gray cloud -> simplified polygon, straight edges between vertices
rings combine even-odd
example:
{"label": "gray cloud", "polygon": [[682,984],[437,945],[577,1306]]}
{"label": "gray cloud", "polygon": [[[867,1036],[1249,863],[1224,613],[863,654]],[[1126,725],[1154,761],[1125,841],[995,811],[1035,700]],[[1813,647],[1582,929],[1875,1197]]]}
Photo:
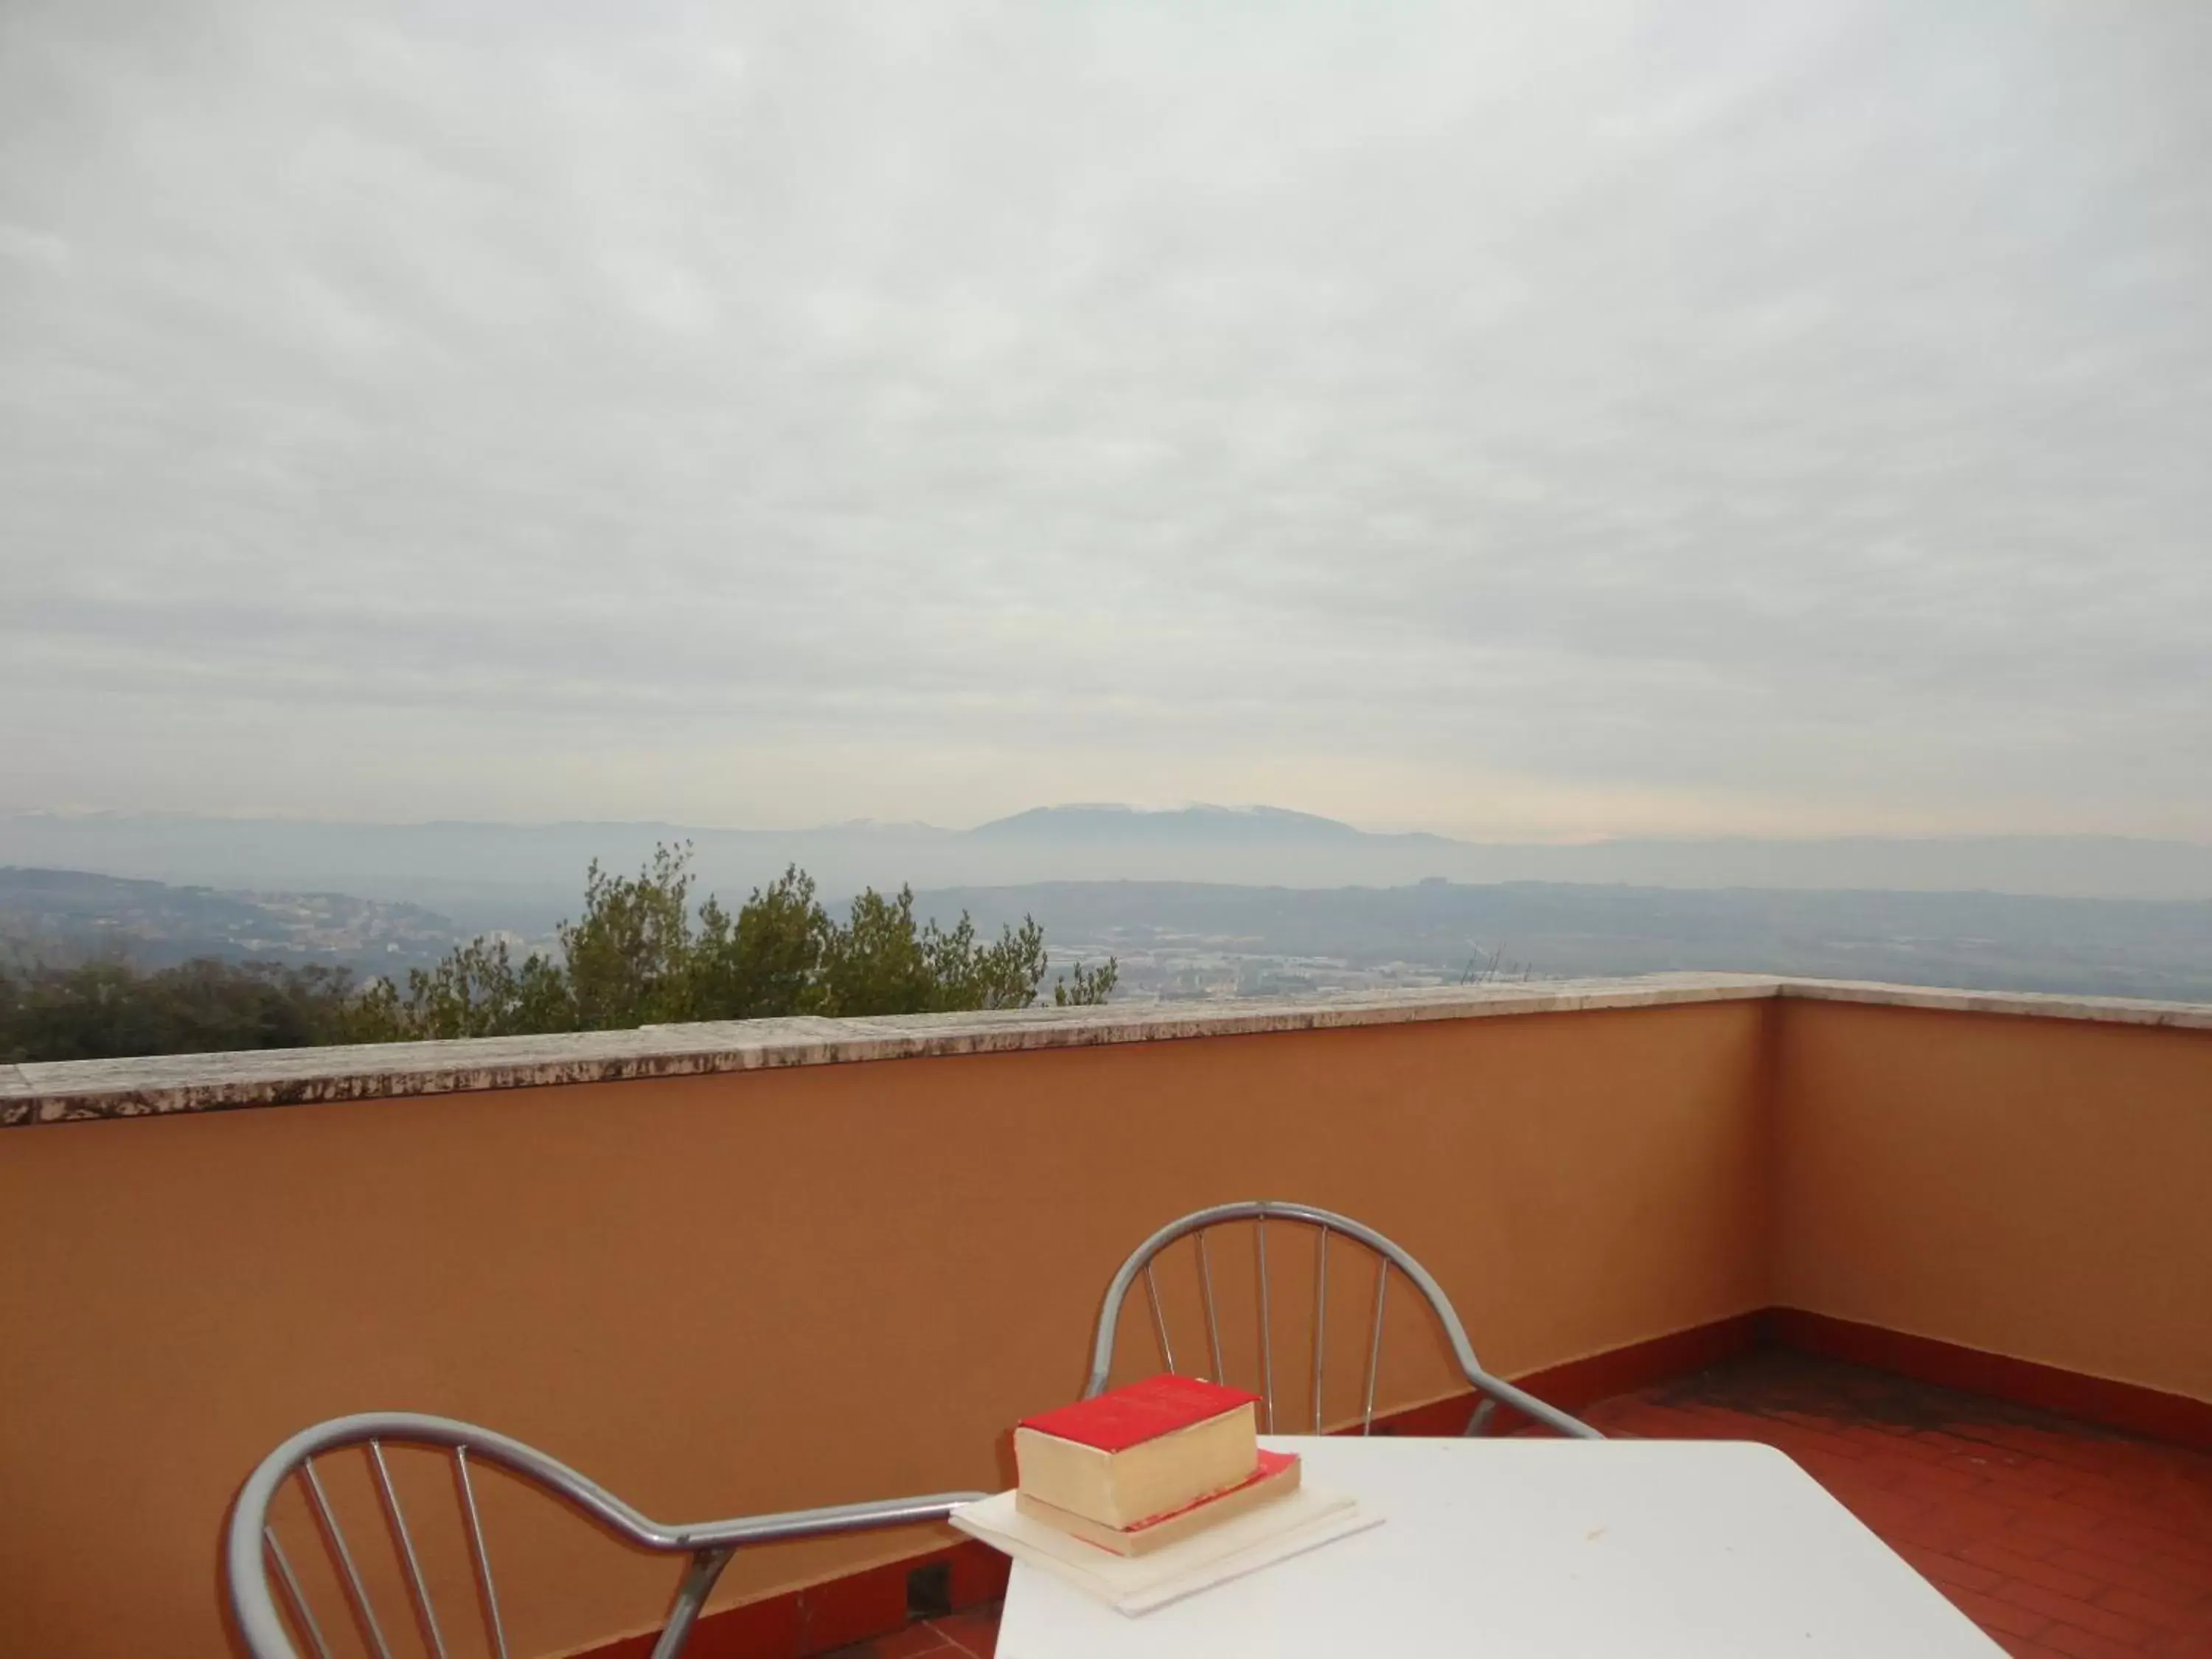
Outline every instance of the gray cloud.
{"label": "gray cloud", "polygon": [[15,0],[0,29],[0,804],[369,814],[663,816],[773,823],[861,812],[959,822],[1054,798],[1267,798],[1374,823],[1508,834],[1699,829],[2103,829],[2212,837],[2212,20],[2189,5],[1358,7],[105,4]]}

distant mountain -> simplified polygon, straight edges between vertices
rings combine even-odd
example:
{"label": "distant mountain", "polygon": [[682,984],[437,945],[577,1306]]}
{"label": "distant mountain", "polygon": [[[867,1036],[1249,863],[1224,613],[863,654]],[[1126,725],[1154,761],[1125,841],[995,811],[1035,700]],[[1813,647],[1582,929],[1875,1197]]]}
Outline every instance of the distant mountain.
{"label": "distant mountain", "polygon": [[1376,834],[1327,817],[1268,807],[1144,810],[1113,805],[1064,805],[1029,811],[959,832],[914,823],[851,823],[789,830],[731,830],[658,823],[378,823],[118,815],[0,814],[0,861],[241,890],[333,891],[428,906],[468,927],[542,932],[575,908],[588,862],[634,871],[660,842],[690,841],[703,886],[736,898],[794,862],[809,870],[830,897],[878,888],[1013,885],[1047,881],[1186,881],[1311,888],[1407,885],[1426,878],[1467,883],[1530,881],[1702,889],[1723,887],[2006,892],[2055,896],[2186,900],[2212,898],[2212,845],[2104,837],[2038,837],[1638,840],[1570,845],[1467,843],[1430,834]]}
{"label": "distant mountain", "polygon": [[1359,849],[1377,847],[1463,850],[1469,845],[1425,833],[1376,834],[1324,817],[1265,806],[1232,808],[1203,805],[1154,811],[1119,805],[1079,805],[1037,808],[985,823],[967,833],[970,841],[993,844],[1090,848],[1143,847],[1171,848],[1266,846],[1289,848]]}
{"label": "distant mountain", "polygon": [[289,966],[350,965],[389,972],[434,961],[457,941],[460,932],[451,920],[416,905],[374,902],[341,895],[228,892],[68,871],[0,867],[0,963],[66,965],[89,959],[120,957],[149,969],[202,957],[282,963]]}

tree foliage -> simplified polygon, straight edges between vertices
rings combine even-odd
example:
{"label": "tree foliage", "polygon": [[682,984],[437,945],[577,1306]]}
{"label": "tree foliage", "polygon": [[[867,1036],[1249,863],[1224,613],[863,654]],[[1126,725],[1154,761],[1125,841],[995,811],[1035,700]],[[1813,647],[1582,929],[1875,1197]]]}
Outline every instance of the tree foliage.
{"label": "tree foliage", "polygon": [[[344,969],[202,961],[143,975],[118,962],[0,974],[0,1059],[23,1060],[635,1028],[640,1025],[809,1014],[859,1016],[1027,1007],[1037,1001],[1050,968],[1042,929],[1031,917],[986,939],[964,911],[951,928],[915,916],[913,890],[861,893],[841,921],[819,903],[812,878],[793,866],[732,913],[711,895],[695,907],[689,847],[660,847],[635,878],[589,867],[580,919],[560,924],[557,952],[515,957],[507,941],[479,937],[399,985],[381,977],[357,984]],[[1051,988],[1054,1006],[1104,1003],[1115,987],[1119,967],[1112,958],[1090,968],[1079,963]]]}
{"label": "tree foliage", "polygon": [[143,1054],[312,1046],[360,1040],[367,1034],[361,990],[345,970],[202,959],[143,974],[120,962],[103,961],[68,967],[27,967],[13,973],[0,969],[0,1061],[88,1060]]}
{"label": "tree foliage", "polygon": [[[711,895],[694,909],[689,846],[661,846],[635,877],[613,877],[594,862],[587,872],[582,918],[560,926],[558,959],[534,953],[517,963],[502,943],[481,939],[455,951],[433,970],[410,970],[405,989],[380,981],[363,998],[362,1018],[388,1037],[439,1037],[629,1028],[638,1025],[811,1014],[857,1016],[1024,1007],[1036,1003],[1050,967],[1042,928],[1031,917],[987,940],[964,911],[951,928],[915,915],[910,886],[890,896],[866,889],[839,921],[819,902],[812,878],[793,866],[732,913]],[[1103,1003],[1115,987],[1119,966],[1111,959],[1089,969],[1079,963],[1052,987],[1055,1006]]]}

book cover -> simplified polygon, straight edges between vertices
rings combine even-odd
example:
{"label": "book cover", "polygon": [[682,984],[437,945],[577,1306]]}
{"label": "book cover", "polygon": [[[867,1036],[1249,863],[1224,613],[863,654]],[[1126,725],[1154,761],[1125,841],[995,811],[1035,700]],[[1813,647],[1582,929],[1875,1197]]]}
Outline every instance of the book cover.
{"label": "book cover", "polygon": [[1018,1426],[1112,1454],[1194,1425],[1243,1407],[1258,1405],[1257,1395],[1198,1379],[1164,1374],[1023,1419]]}

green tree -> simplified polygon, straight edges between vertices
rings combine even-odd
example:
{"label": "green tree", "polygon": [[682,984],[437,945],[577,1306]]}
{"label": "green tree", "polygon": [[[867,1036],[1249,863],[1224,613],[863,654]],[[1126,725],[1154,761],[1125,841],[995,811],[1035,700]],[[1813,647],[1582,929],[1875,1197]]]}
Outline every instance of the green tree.
{"label": "green tree", "polygon": [[[0,972],[0,1059],[14,1061],[632,1028],[641,1024],[807,1014],[858,1016],[1028,1007],[1036,1002],[1050,969],[1042,927],[1030,917],[986,940],[964,911],[951,928],[916,918],[910,886],[890,896],[865,890],[841,923],[824,912],[811,878],[794,866],[731,914],[711,895],[694,909],[689,846],[660,846],[635,877],[611,877],[595,862],[587,870],[581,918],[560,924],[558,957],[532,952],[517,962],[505,940],[480,938],[453,950],[432,969],[410,969],[404,988],[382,977],[357,985],[343,969],[201,961],[147,974],[118,962]],[[1111,958],[1091,969],[1079,963],[1052,987],[1055,1006],[1103,1003],[1115,988],[1119,965]]]}
{"label": "green tree", "polygon": [[878,1015],[922,1012],[934,1007],[936,988],[929,960],[914,921],[911,890],[904,888],[896,899],[887,899],[870,888],[853,901],[848,922],[830,933],[816,986],[815,1012],[834,1015]]}
{"label": "green tree", "polygon": [[1118,980],[1118,962],[1110,957],[1105,963],[1087,969],[1079,963],[1074,965],[1067,979],[1054,984],[1054,1002],[1059,1006],[1102,1005],[1107,1002]]}
{"label": "green tree", "polygon": [[404,998],[388,979],[374,981],[359,999],[349,1017],[353,1041],[376,1042],[426,1038],[464,1038],[580,1030],[569,978],[562,965],[535,951],[516,964],[505,941],[481,938],[455,949],[432,969],[411,969]]}
{"label": "green tree", "polygon": [[[811,1014],[860,1016],[1031,1006],[1050,968],[1042,927],[1030,917],[986,941],[965,911],[951,928],[916,918],[910,886],[889,897],[869,888],[854,900],[842,924],[825,913],[812,878],[794,865],[732,914],[711,894],[693,911],[690,845],[659,846],[635,878],[610,876],[595,860],[587,872],[582,918],[560,925],[561,960],[533,955],[516,965],[503,944],[480,939],[455,951],[433,970],[411,969],[405,992],[380,985],[358,1000],[356,1028],[384,1036],[450,1037],[635,1027],[641,1024]],[[1111,959],[1054,982],[1055,1006],[1103,1003],[1115,988],[1119,965]]]}
{"label": "green tree", "polygon": [[31,966],[15,972],[0,971],[0,1061],[104,1059],[147,1054],[310,1046],[355,1040],[360,993],[346,970],[319,966],[297,969],[272,964],[201,959],[143,974],[124,962],[106,960],[71,966]]}
{"label": "green tree", "polygon": [[1006,927],[995,942],[980,942],[971,919],[964,911],[952,930],[945,930],[933,919],[917,927],[911,887],[904,887],[891,899],[868,889],[853,901],[848,923],[828,934],[817,983],[817,1011],[826,1014],[868,1015],[1030,1006],[1048,968],[1042,928],[1027,916],[1020,931]]}
{"label": "green tree", "polygon": [[817,1011],[821,966],[836,929],[816,898],[812,878],[793,866],[764,890],[757,888],[732,918],[711,895],[700,908],[698,933],[690,951],[685,1017],[698,1019],[726,1019],[789,1016]]}
{"label": "green tree", "polygon": [[659,846],[636,878],[611,878],[594,860],[587,870],[583,919],[561,924],[558,930],[566,970],[570,1024],[555,1029],[581,1030],[625,1029],[698,1017],[690,1003],[695,982],[689,843],[680,847]]}

